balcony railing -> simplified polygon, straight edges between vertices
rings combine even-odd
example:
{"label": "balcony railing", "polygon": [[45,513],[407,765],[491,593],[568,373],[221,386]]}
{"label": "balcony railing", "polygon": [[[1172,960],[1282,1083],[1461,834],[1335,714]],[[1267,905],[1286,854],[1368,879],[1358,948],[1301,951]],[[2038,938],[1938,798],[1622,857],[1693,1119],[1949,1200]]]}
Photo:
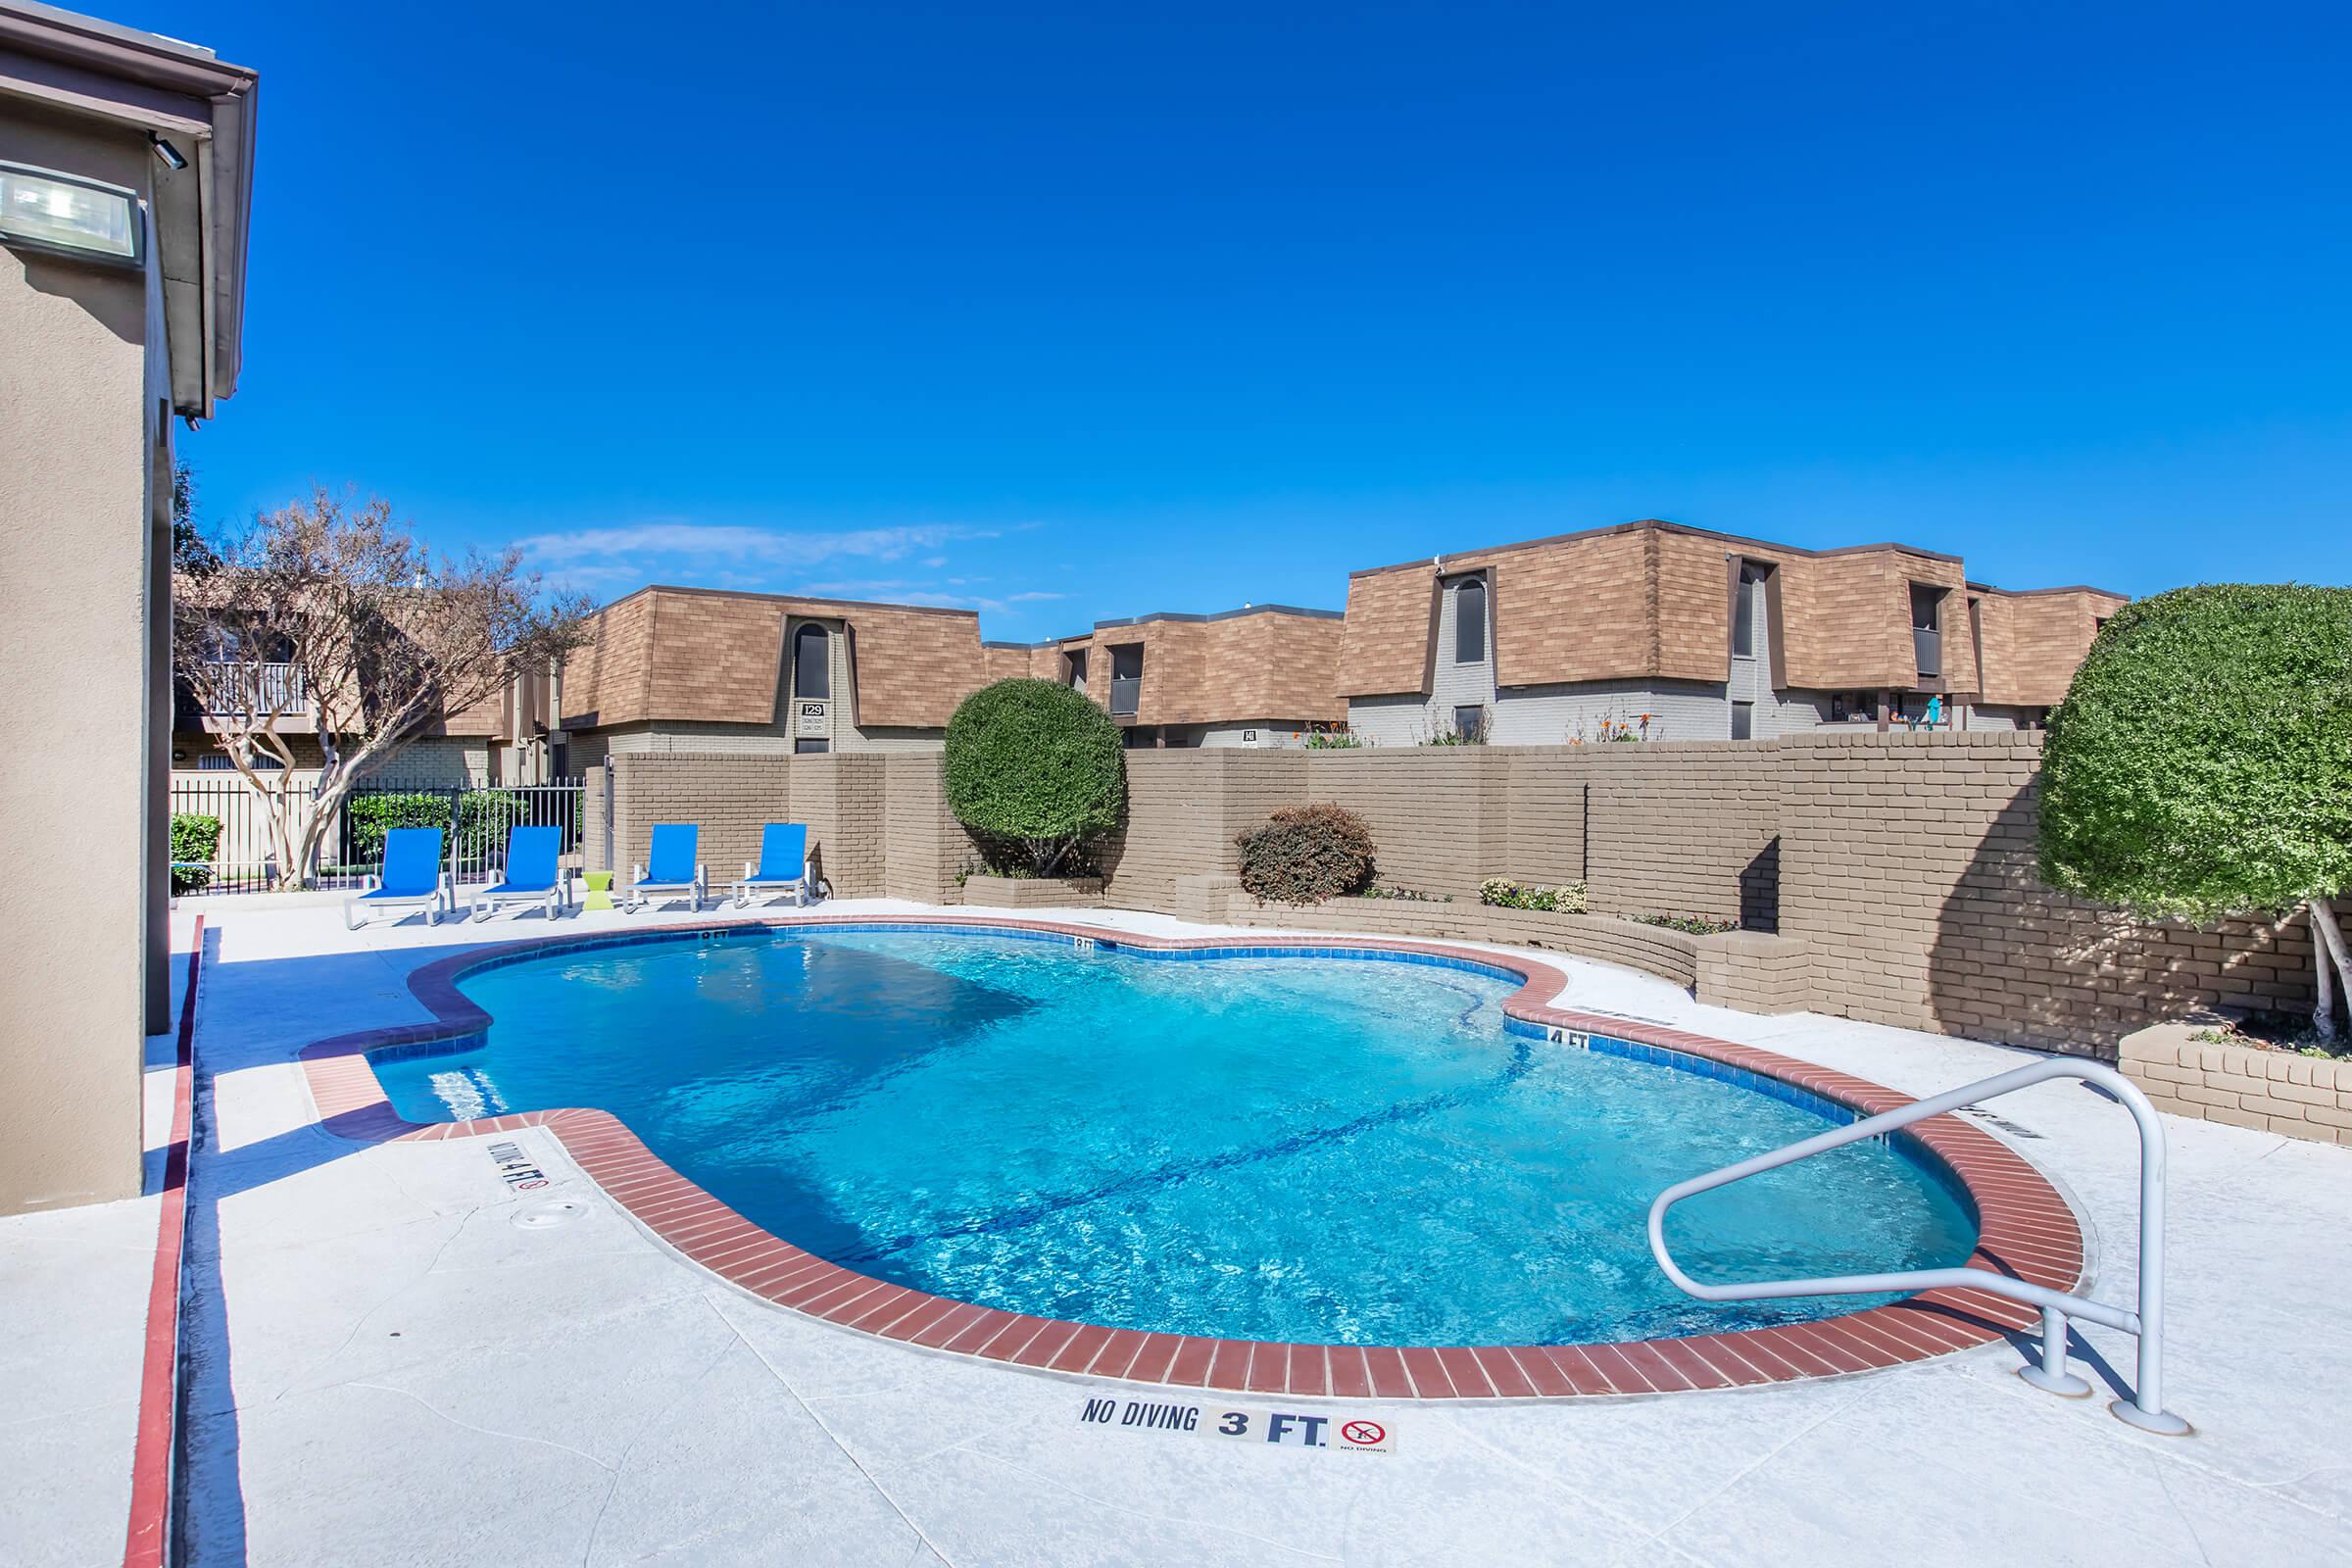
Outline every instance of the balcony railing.
{"label": "balcony railing", "polygon": [[1934,628],[1914,627],[1915,656],[1918,675],[1923,678],[1932,678],[1940,676],[1940,633]]}
{"label": "balcony railing", "polygon": [[208,714],[268,713],[300,713],[307,708],[307,689],[300,666],[290,663],[223,662],[209,665],[203,709]]}
{"label": "balcony railing", "polygon": [[1110,683],[1109,712],[1114,716],[1132,717],[1137,713],[1140,694],[1141,675],[1133,676],[1114,676]]}

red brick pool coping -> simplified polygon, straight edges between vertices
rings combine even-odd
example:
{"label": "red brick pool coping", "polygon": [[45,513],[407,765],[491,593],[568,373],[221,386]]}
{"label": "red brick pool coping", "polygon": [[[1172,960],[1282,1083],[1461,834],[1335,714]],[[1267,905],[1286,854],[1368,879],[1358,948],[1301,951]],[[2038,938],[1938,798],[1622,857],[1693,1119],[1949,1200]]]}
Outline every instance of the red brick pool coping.
{"label": "red brick pool coping", "polygon": [[[757,1226],[662,1161],[618,1118],[599,1109],[552,1109],[453,1123],[412,1124],[394,1112],[364,1053],[478,1032],[491,1020],[456,988],[459,976],[489,961],[610,943],[614,933],[598,931],[484,946],[418,966],[408,983],[434,1020],[339,1036],[309,1045],[300,1054],[322,1126],[347,1139],[371,1143],[470,1138],[544,1126],[613,1201],[662,1241],[717,1277],[773,1304],[889,1340],[1040,1369],[1149,1384],[1292,1396],[1514,1399],[1634,1395],[1771,1384],[1858,1373],[1963,1351],[2037,1325],[2034,1310],[1983,1291],[1936,1290],[1890,1304],[1813,1321],[1663,1340],[1514,1347],[1365,1347],[1227,1340],[1052,1320],[953,1300],[846,1270]],[[1317,936],[1169,939],[1054,921],[924,915],[770,917],[647,928],[646,935],[829,925],[912,925],[1041,932],[1148,950],[1301,947],[1412,953],[1506,969],[1524,981],[1503,1006],[1509,1016],[1711,1059],[1798,1086],[1868,1115],[1912,1103],[1911,1098],[1871,1082],[1769,1052],[1658,1026],[1547,1006],[1568,977],[1543,959],[1438,944]],[[1914,1125],[1910,1132],[1949,1167],[1979,1208],[1981,1235],[1970,1263],[2062,1291],[2078,1285],[2084,1264],[2082,1232],[2068,1203],[2031,1163],[1984,1131],[1946,1114]]]}

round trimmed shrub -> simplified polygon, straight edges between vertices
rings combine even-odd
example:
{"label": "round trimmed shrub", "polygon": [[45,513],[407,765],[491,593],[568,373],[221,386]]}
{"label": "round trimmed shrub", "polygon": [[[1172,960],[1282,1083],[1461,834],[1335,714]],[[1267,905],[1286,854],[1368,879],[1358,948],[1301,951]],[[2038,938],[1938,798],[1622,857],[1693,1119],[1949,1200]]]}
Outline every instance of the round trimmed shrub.
{"label": "round trimmed shrub", "polygon": [[2128,605],[2102,630],[2050,721],[2043,761],[2038,834],[2041,876],[2052,886],[2151,916],[2182,916],[2204,924],[2230,913],[2278,913],[2352,887],[2352,587],[2219,584],[2179,590]]}
{"label": "round trimmed shrub", "polygon": [[952,716],[945,735],[944,779],[949,808],[994,858],[1001,858],[1038,877],[1053,877],[1091,839],[1117,827],[1126,799],[1121,735],[1105,711],[1075,690],[1045,679],[1018,678],[996,682],[965,699]]}
{"label": "round trimmed shrub", "polygon": [[1360,817],[1335,805],[1311,805],[1275,810],[1263,827],[1236,837],[1240,855],[1240,877],[1245,890],[1262,902],[1300,905],[1319,904],[1331,898],[1359,891],[1370,882],[1375,868],[1375,851],[1369,829]]}

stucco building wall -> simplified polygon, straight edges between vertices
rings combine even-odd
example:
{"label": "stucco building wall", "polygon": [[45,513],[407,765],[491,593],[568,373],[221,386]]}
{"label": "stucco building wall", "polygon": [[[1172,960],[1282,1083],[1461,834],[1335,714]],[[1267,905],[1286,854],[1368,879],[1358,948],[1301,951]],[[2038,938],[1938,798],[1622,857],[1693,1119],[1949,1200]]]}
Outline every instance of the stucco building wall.
{"label": "stucco building wall", "polygon": [[[164,814],[148,810],[169,780],[171,711],[160,649],[168,626],[168,579],[157,579],[157,556],[169,553],[171,447],[168,369],[155,273],[0,248],[0,722],[15,742],[0,755],[0,796],[9,806],[8,880],[22,894],[0,902],[0,1213],[136,1195],[141,1183],[139,1075],[144,1034],[169,1020],[163,864],[168,858]],[[35,121],[0,99],[0,147],[11,158],[145,191],[153,156],[139,132],[85,133]]]}

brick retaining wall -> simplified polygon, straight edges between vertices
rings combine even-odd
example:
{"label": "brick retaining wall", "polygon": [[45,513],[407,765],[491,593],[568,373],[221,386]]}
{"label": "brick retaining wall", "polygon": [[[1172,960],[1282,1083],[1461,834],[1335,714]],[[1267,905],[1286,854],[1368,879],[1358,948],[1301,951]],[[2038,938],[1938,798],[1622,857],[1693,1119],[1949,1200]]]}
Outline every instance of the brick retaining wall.
{"label": "brick retaining wall", "polygon": [[[2042,889],[2034,872],[2036,733],[1914,735],[1839,729],[1757,742],[1335,751],[1177,750],[1129,753],[1127,823],[1097,851],[1110,904],[1212,921],[1232,917],[1236,836],[1281,806],[1330,800],[1360,813],[1373,827],[1382,883],[1454,897],[1453,905],[1385,904],[1397,933],[1460,937],[1483,878],[1590,883],[1591,906],[1629,962],[1753,1011],[1797,1007],[1978,1038],[2110,1055],[2131,1030],[2200,1007],[2309,1007],[2311,948],[2304,922],[2237,922],[2214,932],[2144,922]],[[957,873],[978,864],[969,839],[947,811],[935,754],[773,757],[669,754],[612,757],[612,841],[620,870],[644,858],[655,820],[700,820],[713,882],[732,880],[767,819],[808,822],[819,869],[839,894],[952,902]],[[1606,917],[1648,911],[1772,923],[1793,949],[1754,936],[1669,964],[1640,927]],[[1535,932],[1485,940],[1539,942]],[[591,780],[591,826],[602,808]]]}
{"label": "brick retaining wall", "polygon": [[1770,1013],[1805,1010],[1808,999],[1807,956],[1802,943],[1762,933],[1738,932],[1696,937],[1613,916],[1565,914],[1470,904],[1348,898],[1306,907],[1267,905],[1236,892],[1222,914],[1227,923],[1298,930],[1436,937],[1555,950],[1646,972],[1693,990],[1697,1001],[1746,1011]]}
{"label": "brick retaining wall", "polygon": [[1833,732],[1785,738],[1776,745],[1782,781],[1781,931],[1808,942],[1816,1010],[1976,1038],[2111,1054],[2124,1033],[2200,1006],[2309,1007],[2312,959],[2304,922],[2231,922],[2215,931],[2147,922],[2045,889],[2035,872],[2036,782],[2042,738],[2037,732],[1941,735]]}

